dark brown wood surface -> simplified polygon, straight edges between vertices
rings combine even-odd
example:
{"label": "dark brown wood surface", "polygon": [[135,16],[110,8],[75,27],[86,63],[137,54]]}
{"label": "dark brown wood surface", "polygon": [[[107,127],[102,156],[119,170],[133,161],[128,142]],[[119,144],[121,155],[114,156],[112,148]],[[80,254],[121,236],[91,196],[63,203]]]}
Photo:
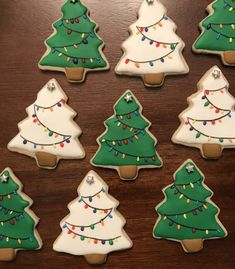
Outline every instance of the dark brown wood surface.
{"label": "dark brown wood surface", "polygon": [[[168,77],[162,89],[146,89],[139,78],[117,77],[114,73],[114,68],[122,54],[120,47],[122,42],[128,37],[128,27],[136,20],[136,16],[141,0],[84,0],[91,12],[91,16],[100,26],[99,34],[106,43],[105,53],[111,65],[110,72],[90,73],[85,83],[80,85],[69,85],[63,73],[41,72],[36,65],[45,50],[43,42],[52,32],[51,24],[61,16],[60,10],[63,0],[0,0],[0,114],[0,171],[9,165],[24,184],[24,190],[34,201],[32,208],[41,219],[38,228],[44,244],[40,251],[20,251],[15,261],[8,264],[0,263],[0,268],[8,269],[47,268],[55,269],[66,268],[92,268],[83,258],[54,252],[52,248],[52,244],[61,231],[59,222],[68,213],[67,204],[77,196],[77,187],[88,171],[94,168],[110,187],[110,194],[120,201],[119,211],[124,215],[127,221],[125,229],[135,244],[132,249],[110,254],[107,263],[102,268],[147,268],[216,268],[234,268],[235,260],[235,149],[224,150],[222,159],[215,161],[207,161],[202,159],[198,150],[172,144],[170,139],[174,131],[179,126],[178,114],[187,107],[186,98],[196,90],[196,84],[206,70],[216,64],[221,67],[230,84],[230,91],[235,97],[235,84],[234,69],[222,66],[219,57],[193,54],[190,48],[199,33],[197,25],[206,16],[205,7],[212,1],[168,0],[162,1],[168,10],[168,14],[178,26],[178,34],[186,43],[184,54],[190,68],[190,75],[182,76]],[[215,193],[212,199],[221,209],[220,218],[229,233],[227,239],[206,241],[202,252],[193,255],[185,254],[179,243],[165,240],[155,240],[152,236],[152,230],[157,218],[154,208],[164,197],[161,189],[173,181],[172,174],[188,157],[193,159],[206,176],[206,183]],[[79,113],[76,120],[83,132],[80,140],[84,147],[87,155],[84,160],[61,161],[56,170],[50,171],[39,169],[33,159],[7,150],[7,144],[18,132],[17,123],[27,116],[25,108],[34,102],[37,93],[46,82],[52,77],[56,78],[69,97],[69,105]],[[158,139],[157,151],[163,159],[164,165],[163,169],[142,170],[134,183],[121,182],[116,171],[92,167],[89,162],[98,147],[95,139],[104,131],[103,121],[113,114],[112,106],[127,88],[131,89],[144,107],[144,114],[152,123],[151,131]]]}

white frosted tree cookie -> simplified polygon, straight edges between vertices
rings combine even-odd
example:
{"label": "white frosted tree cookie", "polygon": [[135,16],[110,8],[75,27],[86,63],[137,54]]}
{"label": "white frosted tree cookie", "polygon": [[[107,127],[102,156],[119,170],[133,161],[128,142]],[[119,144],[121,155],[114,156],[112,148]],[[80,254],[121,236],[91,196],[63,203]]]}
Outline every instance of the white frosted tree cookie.
{"label": "white frosted tree cookie", "polygon": [[62,229],[62,232],[54,243],[53,248],[55,251],[68,253],[74,255],[83,255],[89,264],[104,264],[107,258],[107,254],[114,251],[127,249],[132,247],[132,242],[123,229],[126,222],[124,218],[116,209],[119,205],[118,201],[108,194],[108,187],[95,171],[90,171],[85,177],[78,188],[79,197],[72,201],[68,206],[70,214],[63,219],[60,224]]}
{"label": "white frosted tree cookie", "polygon": [[159,0],[144,0],[140,8],[137,21],[129,27],[131,35],[122,45],[124,53],[115,70],[117,74],[122,75],[138,76],[142,77],[145,85],[151,87],[160,87],[164,82],[165,75],[173,75],[184,74],[189,72],[189,68],[182,55],[182,51],[185,46],[184,42],[176,35],[176,25],[171,19],[166,16],[166,10]]}
{"label": "white frosted tree cookie", "polygon": [[22,184],[10,168],[5,168],[0,174],[0,224],[0,261],[11,261],[16,258],[17,251],[21,250],[25,250],[27,251],[40,249],[42,246],[42,241],[36,229],[36,226],[39,220],[30,208],[33,202],[22,190],[23,186]]}
{"label": "white frosted tree cookie", "polygon": [[221,155],[224,148],[235,148],[235,115],[234,110],[235,98],[228,92],[229,86],[228,82],[218,67],[214,66],[208,71],[206,73],[198,83],[198,91],[188,98],[189,107],[184,111],[180,115],[181,124],[171,139],[174,143],[181,144],[192,147],[196,147],[200,149],[203,157],[211,159],[218,159]]}
{"label": "white frosted tree cookie", "polygon": [[38,93],[36,101],[26,109],[28,116],[27,118],[18,124],[19,132],[8,144],[8,149],[35,158],[39,167],[50,169],[56,168],[59,159],[80,159],[85,156],[85,152],[78,139],[81,134],[81,128],[72,120],[76,116],[76,112],[72,108],[67,105],[68,98],[58,83],[55,79],[51,79]]}

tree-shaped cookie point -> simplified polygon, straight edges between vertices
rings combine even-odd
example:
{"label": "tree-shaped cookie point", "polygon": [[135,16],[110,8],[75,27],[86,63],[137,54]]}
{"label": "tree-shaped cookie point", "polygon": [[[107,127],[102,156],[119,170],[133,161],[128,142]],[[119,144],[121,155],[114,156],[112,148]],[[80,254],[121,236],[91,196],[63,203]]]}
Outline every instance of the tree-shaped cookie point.
{"label": "tree-shaped cookie point", "polygon": [[130,30],[131,36],[123,43],[122,47],[124,54],[116,67],[116,73],[120,75],[130,75],[142,77],[145,85],[151,87],[158,87],[163,84],[165,76],[176,74],[183,74],[188,73],[189,69],[182,55],[182,51],[185,45],[183,41],[175,34],[176,26],[171,19],[167,17],[165,7],[161,4],[159,0],[148,1],[148,0],[144,0],[140,8],[138,19],[135,23],[130,26]]}
{"label": "tree-shaped cookie point", "polygon": [[214,194],[204,183],[204,176],[192,160],[189,159],[178,169],[174,175],[174,183],[163,189],[165,200],[156,207],[159,217],[153,231],[153,236],[158,239],[163,238],[180,242],[185,251],[191,253],[200,251],[203,247],[203,241],[207,239],[213,239],[227,237],[227,232],[226,230],[218,219],[219,209],[209,198]]}
{"label": "tree-shaped cookie point", "polygon": [[70,203],[68,207],[71,213],[61,221],[62,232],[54,243],[53,248],[55,251],[68,253],[75,255],[83,255],[89,264],[101,264],[106,261],[108,253],[119,250],[127,249],[132,247],[132,243],[131,241],[123,229],[126,221],[120,213],[115,209],[120,205],[118,201],[108,194],[108,187],[95,171],[90,171],[82,181],[78,189],[79,197]]}
{"label": "tree-shaped cookie point", "polygon": [[228,92],[229,86],[228,82],[218,67],[214,65],[202,78],[198,84],[198,90],[196,93],[189,97],[189,108],[182,112],[179,117],[182,123],[173,136],[171,140],[175,143],[199,148],[204,158],[218,159],[221,155],[224,148],[235,148],[235,115],[234,110],[235,100],[233,96]]}
{"label": "tree-shaped cookie point", "polygon": [[22,185],[20,181],[15,176],[10,168],[6,168],[1,172],[0,177],[0,261],[10,261],[14,259],[18,250],[33,250],[41,248],[42,244],[41,240],[35,228],[38,222],[38,219],[29,208],[33,201],[22,192]]}
{"label": "tree-shaped cookie point", "polygon": [[200,23],[200,29],[202,32],[194,44],[193,47],[194,52],[199,53],[204,53],[217,54],[221,55],[222,60],[225,65],[235,65],[235,2],[232,0],[216,0],[207,7],[207,9],[209,16]]}
{"label": "tree-shaped cookie point", "polygon": [[68,99],[64,92],[56,80],[52,79],[40,90],[37,96],[37,100],[26,109],[28,117],[18,124],[19,132],[8,144],[8,149],[12,151],[18,152],[35,158],[39,167],[51,169],[55,168],[60,159],[80,159],[85,156],[85,152],[78,139],[81,134],[81,130],[77,124],[72,120],[76,115],[75,111],[66,104]]}
{"label": "tree-shaped cookie point", "polygon": [[55,22],[53,25],[54,32],[45,42],[47,49],[46,53],[43,56],[39,63],[39,68],[42,70],[51,70],[65,72],[69,82],[80,82],[84,81],[87,71],[96,71],[109,69],[109,65],[102,51],[104,43],[98,36],[96,32],[98,27],[89,17],[89,10],[84,6],[80,0],[73,1],[67,0],[62,9],[62,18]]}
{"label": "tree-shaped cookie point", "polygon": [[114,106],[115,115],[112,116],[104,122],[106,129],[105,133],[100,136],[97,140],[99,147],[97,152],[91,161],[94,166],[112,168],[117,170],[121,179],[126,180],[134,180],[138,175],[138,170],[142,168],[154,168],[162,166],[162,161],[155,149],[157,142],[156,138],[148,131],[151,124],[142,114],[142,107],[136,98],[130,90],[127,90],[116,103]]}

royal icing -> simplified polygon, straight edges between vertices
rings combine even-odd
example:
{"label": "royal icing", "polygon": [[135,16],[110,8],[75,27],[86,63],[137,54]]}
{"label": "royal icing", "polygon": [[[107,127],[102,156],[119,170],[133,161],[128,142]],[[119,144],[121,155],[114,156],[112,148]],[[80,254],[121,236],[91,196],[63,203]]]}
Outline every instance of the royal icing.
{"label": "royal icing", "polygon": [[136,165],[134,166],[150,168],[162,166],[162,161],[155,150],[155,146],[157,142],[156,138],[148,130],[151,124],[149,121],[142,116],[142,107],[134,95],[130,90],[127,90],[114,105],[114,110],[115,114],[105,121],[106,131],[97,140],[100,147],[91,162],[96,166],[101,166],[118,169],[119,166]]}
{"label": "royal icing", "polygon": [[7,249],[12,248],[17,250],[19,249],[30,250],[39,249],[42,245],[41,240],[35,228],[38,222],[38,219],[29,208],[33,201],[22,192],[22,185],[20,181],[15,176],[10,168],[6,168],[1,172],[0,177],[0,244],[0,249]]}
{"label": "royal icing", "polygon": [[102,52],[103,42],[98,36],[96,32],[98,26],[89,18],[88,9],[84,6],[80,0],[75,0],[73,1],[69,0],[62,6],[62,18],[57,21],[53,24],[54,32],[45,42],[48,49],[46,53],[39,62],[39,66],[43,68],[47,66],[54,67],[81,67],[90,69],[105,68],[109,66]]}
{"label": "royal icing", "polygon": [[231,147],[235,147],[235,129],[232,127],[235,126],[235,115],[234,108],[235,100],[233,96],[228,92],[229,86],[228,82],[218,67],[214,65],[202,78],[198,84],[198,91],[187,99],[190,105],[189,108],[182,112],[179,117],[181,120],[181,124],[173,136],[172,140],[176,143],[183,144],[200,148],[202,144],[208,143],[211,144],[220,144],[222,148]]}
{"label": "royal icing", "polygon": [[116,68],[116,72],[119,74],[132,74],[141,75],[151,73],[188,73],[188,67],[181,53],[185,43],[175,34],[176,26],[171,19],[166,16],[166,8],[157,0],[151,2],[144,0],[139,11],[138,20],[133,24],[130,27],[131,36],[122,44],[122,47],[124,54]]}
{"label": "royal icing", "polygon": [[61,87],[55,79],[51,79],[38,93],[36,101],[26,109],[28,116],[27,118],[18,124],[19,129],[19,133],[9,142],[8,147],[9,150],[32,156],[39,151],[50,153],[56,155],[60,158],[68,159],[72,158],[77,159],[83,158],[85,154],[84,150],[79,141],[78,138],[81,134],[81,130],[77,124],[72,120],[76,115],[75,111],[66,104],[68,99]]}
{"label": "royal icing", "polygon": [[154,228],[153,233],[154,237],[159,238],[164,238],[179,241],[186,239],[201,239],[224,238],[227,234],[226,230],[218,219],[219,209],[209,198],[214,194],[204,183],[204,176],[192,160],[189,159],[174,173],[174,183],[169,185],[165,188],[163,190],[166,199],[156,207],[156,210],[159,215],[159,218]]}
{"label": "royal icing", "polygon": [[125,220],[116,209],[120,205],[118,201],[108,194],[108,187],[104,181],[93,171],[90,171],[82,181],[78,189],[79,197],[72,201],[68,206],[70,214],[61,221],[62,232],[53,245],[53,249],[56,251],[69,253],[75,255],[100,254],[107,254],[114,251],[130,248],[133,246],[131,241],[123,229],[125,224]]}
{"label": "royal icing", "polygon": [[210,4],[207,9],[210,13],[208,17],[202,21],[200,25],[201,25],[202,33],[195,42],[194,47],[195,50],[205,50],[212,53],[218,51],[231,51],[235,50],[235,42],[234,44],[235,36],[235,31],[234,33],[235,25],[235,4],[233,0],[217,0]]}

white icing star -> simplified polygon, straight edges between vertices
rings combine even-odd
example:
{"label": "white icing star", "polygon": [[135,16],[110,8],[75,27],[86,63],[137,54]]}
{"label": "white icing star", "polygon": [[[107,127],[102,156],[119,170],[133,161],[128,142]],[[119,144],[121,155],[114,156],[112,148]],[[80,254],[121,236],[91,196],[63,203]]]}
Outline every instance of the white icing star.
{"label": "white icing star", "polygon": [[47,88],[50,92],[51,91],[55,90],[56,87],[54,83],[52,82],[53,83],[49,83],[47,84]]}
{"label": "white icing star", "polygon": [[87,176],[86,182],[90,185],[94,184],[94,177],[92,176]]}
{"label": "white icing star", "polygon": [[125,99],[127,103],[132,102],[132,98],[133,98],[131,94],[125,94],[127,95],[123,98]]}
{"label": "white icing star", "polygon": [[213,79],[217,79],[220,78],[221,74],[221,71],[217,69],[215,69],[212,74],[212,76],[215,78]]}
{"label": "white icing star", "polygon": [[188,173],[194,172],[194,166],[190,164],[186,166],[186,169]]}
{"label": "white icing star", "polygon": [[1,178],[1,182],[4,183],[8,182],[8,178],[9,178],[7,175],[3,174],[0,178]]}

